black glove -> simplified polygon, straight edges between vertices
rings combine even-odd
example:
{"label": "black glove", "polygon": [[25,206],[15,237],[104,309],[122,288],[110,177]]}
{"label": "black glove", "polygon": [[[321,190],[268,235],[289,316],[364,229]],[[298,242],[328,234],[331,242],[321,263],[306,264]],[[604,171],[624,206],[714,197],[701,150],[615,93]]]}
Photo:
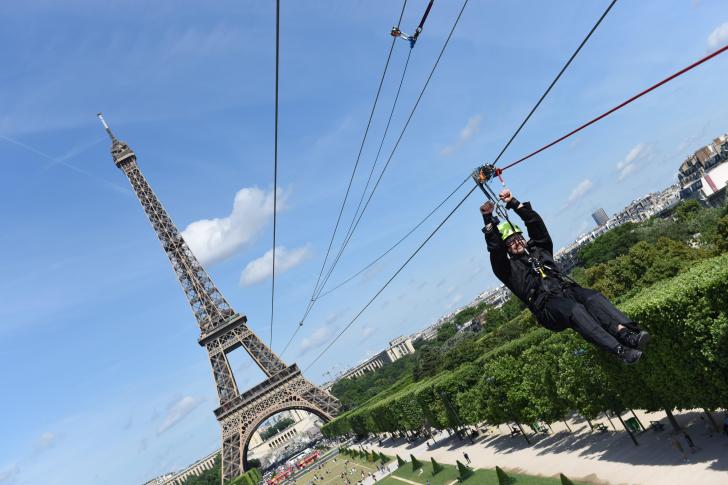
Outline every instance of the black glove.
{"label": "black glove", "polygon": [[520,204],[520,200],[519,202],[515,197],[511,197],[510,201],[506,204],[506,208],[515,210]]}

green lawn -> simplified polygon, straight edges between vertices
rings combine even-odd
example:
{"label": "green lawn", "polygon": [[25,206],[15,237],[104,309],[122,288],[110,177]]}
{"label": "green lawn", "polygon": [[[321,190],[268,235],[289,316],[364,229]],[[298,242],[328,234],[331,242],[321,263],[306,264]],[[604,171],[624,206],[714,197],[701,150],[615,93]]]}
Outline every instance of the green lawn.
{"label": "green lawn", "polygon": [[[412,465],[408,463],[397,470],[393,475],[424,485],[429,478],[431,485],[447,485],[457,479],[458,475],[457,468],[451,465],[443,465],[444,469],[439,473],[433,476],[431,462],[423,462],[423,466],[422,470],[412,471]],[[512,485],[561,485],[560,479],[555,478],[547,478],[508,473]],[[476,485],[497,485],[499,484],[495,470],[483,470],[476,471],[462,483]],[[406,485],[405,482],[395,479],[390,476],[378,482],[377,485]],[[573,482],[578,485],[581,482]]]}
{"label": "green lawn", "polygon": [[[339,475],[345,471],[352,483],[357,483],[361,478],[362,471],[367,475],[376,471],[378,462],[368,462],[358,458],[354,459],[342,454],[336,455],[336,462],[330,460],[323,465],[322,469],[318,470],[318,464],[314,464],[309,472],[297,479],[294,483],[296,485],[307,485],[312,482],[314,475],[324,479],[313,482],[317,485],[339,485],[343,482]],[[344,465],[346,460],[348,460],[348,464]],[[352,468],[356,470],[351,474]],[[401,481],[398,485],[404,485]]]}

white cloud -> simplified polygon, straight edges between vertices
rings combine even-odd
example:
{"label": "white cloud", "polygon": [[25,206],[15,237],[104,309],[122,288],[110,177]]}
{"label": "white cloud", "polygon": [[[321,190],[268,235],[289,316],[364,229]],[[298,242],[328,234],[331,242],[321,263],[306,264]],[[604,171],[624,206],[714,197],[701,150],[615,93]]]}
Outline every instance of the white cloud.
{"label": "white cloud", "polygon": [[367,325],[362,328],[362,332],[361,335],[362,339],[366,339],[371,336],[375,333],[377,329],[373,326],[369,325]]}
{"label": "white cloud", "polygon": [[19,468],[17,464],[15,464],[7,468],[0,471],[0,482],[7,483],[13,483],[14,479],[19,473]]}
{"label": "white cloud", "polygon": [[322,347],[333,335],[338,328],[330,325],[324,325],[319,327],[309,336],[303,339],[300,346],[300,355],[302,356],[312,350]]}
{"label": "white cloud", "polygon": [[572,191],[567,200],[566,205],[567,207],[571,205],[577,201],[585,196],[593,187],[593,183],[589,179],[585,179],[578,184]]}
{"label": "white cloud", "polygon": [[709,50],[713,51],[728,44],[728,22],[725,22],[714,30],[708,37],[707,41]]}
{"label": "white cloud", "polygon": [[650,146],[644,143],[640,143],[632,148],[627,155],[624,160],[617,163],[616,167],[619,174],[618,176],[618,180],[622,180],[639,168],[638,162],[648,159],[653,154]]}
{"label": "white cloud", "polygon": [[57,440],[57,435],[52,432],[45,432],[34,442],[34,447],[36,451],[41,451],[49,448],[53,446]]}
{"label": "white cloud", "polygon": [[156,434],[161,434],[170,429],[188,415],[204,401],[204,398],[197,398],[190,396],[185,396],[180,399],[171,403],[168,407],[168,409],[163,421]]}
{"label": "white cloud", "polygon": [[[259,234],[273,214],[273,191],[266,192],[256,187],[240,189],[235,195],[232,212],[228,216],[221,218],[205,219],[193,222],[187,226],[182,235],[200,262],[204,264],[211,264],[225,259],[231,256],[242,247],[252,241]],[[278,212],[285,208],[285,196],[278,189]]]}
{"label": "white cloud", "polygon": [[482,115],[476,115],[469,118],[465,126],[461,130],[458,138],[456,142],[443,148],[441,151],[441,155],[446,156],[452,155],[455,151],[479,132],[480,124],[482,120]]}
{"label": "white cloud", "polygon": [[[264,281],[272,276],[273,251],[271,249],[262,256],[248,263],[241,274],[240,280],[240,284],[244,286],[249,286]],[[285,247],[279,246],[276,249],[276,273],[280,274],[300,264],[306,260],[311,256],[311,250],[307,247],[302,247],[288,251]]]}

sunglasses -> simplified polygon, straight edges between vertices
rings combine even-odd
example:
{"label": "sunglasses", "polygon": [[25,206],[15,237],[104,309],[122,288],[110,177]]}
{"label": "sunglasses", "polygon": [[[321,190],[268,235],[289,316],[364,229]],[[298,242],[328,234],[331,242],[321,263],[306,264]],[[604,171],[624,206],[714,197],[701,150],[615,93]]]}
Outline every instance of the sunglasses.
{"label": "sunglasses", "polygon": [[510,238],[505,241],[505,246],[510,247],[514,246],[523,241],[523,238],[520,236],[515,236]]}

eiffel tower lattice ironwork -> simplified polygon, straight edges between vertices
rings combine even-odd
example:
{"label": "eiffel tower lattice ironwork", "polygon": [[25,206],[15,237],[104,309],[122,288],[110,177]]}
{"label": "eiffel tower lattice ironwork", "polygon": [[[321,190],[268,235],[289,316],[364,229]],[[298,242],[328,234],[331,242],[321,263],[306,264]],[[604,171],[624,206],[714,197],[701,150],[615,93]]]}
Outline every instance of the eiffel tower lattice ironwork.
{"label": "eiffel tower lattice ironwork", "polygon": [[[198,343],[207,349],[220,404],[214,413],[222,428],[222,483],[232,480],[244,472],[249,442],[256,428],[267,418],[282,411],[296,409],[304,410],[315,414],[327,422],[339,412],[339,402],[335,397],[306,380],[296,364],[288,365],[263,342],[246,324],[248,318],[234,311],[191,251],[137,166],[136,156],[129,146],[115,137],[100,113],[101,120],[112,141],[111,153],[114,162],[127,176],[167,255],[191,307],[201,331]],[[240,394],[226,354],[242,346],[265,374],[268,379]]]}

